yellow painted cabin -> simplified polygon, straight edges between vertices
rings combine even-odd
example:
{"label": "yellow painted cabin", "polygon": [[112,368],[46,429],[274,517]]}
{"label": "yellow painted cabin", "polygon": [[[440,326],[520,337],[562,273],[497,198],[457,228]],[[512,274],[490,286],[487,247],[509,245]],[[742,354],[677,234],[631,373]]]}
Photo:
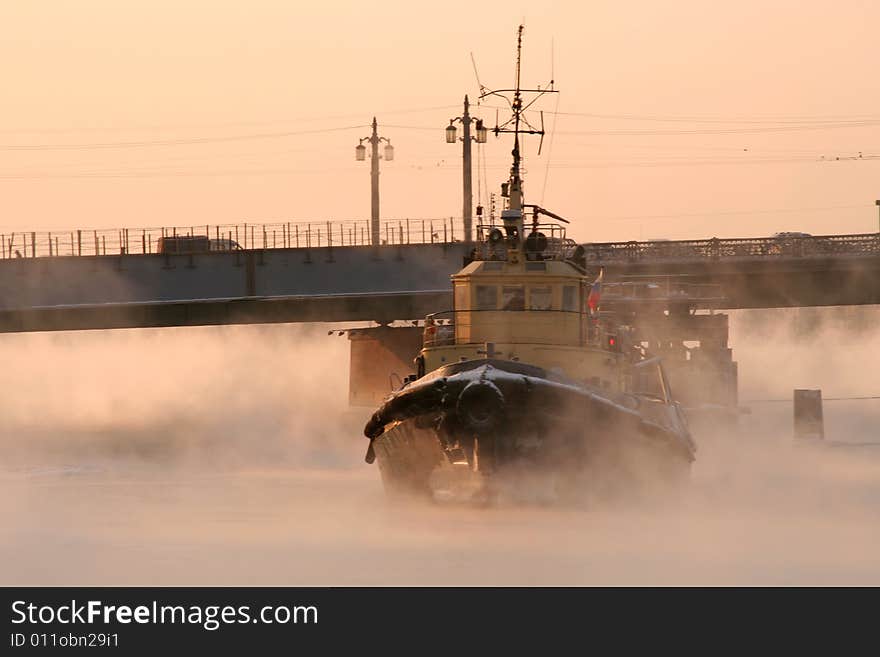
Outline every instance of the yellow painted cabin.
{"label": "yellow painted cabin", "polygon": [[[453,362],[491,357],[519,361],[560,372],[571,379],[617,391],[624,389],[620,354],[601,347],[585,306],[589,283],[577,268],[564,261],[523,259],[519,253],[511,251],[507,260],[482,260],[472,262],[453,277],[454,311],[434,314],[428,318],[419,369],[428,372]],[[444,320],[451,320],[451,325],[444,325]]]}

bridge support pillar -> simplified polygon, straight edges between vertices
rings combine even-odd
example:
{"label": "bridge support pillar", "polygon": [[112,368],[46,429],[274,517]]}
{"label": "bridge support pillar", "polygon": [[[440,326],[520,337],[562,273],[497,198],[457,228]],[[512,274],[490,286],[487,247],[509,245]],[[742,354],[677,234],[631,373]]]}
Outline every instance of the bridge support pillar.
{"label": "bridge support pillar", "polygon": [[726,420],[735,421],[738,413],[738,365],[733,359],[733,350],[728,346],[729,326],[729,315],[718,313],[713,314],[671,313],[636,317],[637,339],[648,343],[651,353],[662,357],[674,395],[682,404],[690,417],[696,419],[703,415],[720,416]]}
{"label": "bridge support pillar", "polygon": [[414,358],[422,347],[423,327],[399,327],[382,326],[374,328],[349,330],[350,350],[349,403],[353,406],[377,407],[393,390],[401,386],[404,378],[415,371]]}

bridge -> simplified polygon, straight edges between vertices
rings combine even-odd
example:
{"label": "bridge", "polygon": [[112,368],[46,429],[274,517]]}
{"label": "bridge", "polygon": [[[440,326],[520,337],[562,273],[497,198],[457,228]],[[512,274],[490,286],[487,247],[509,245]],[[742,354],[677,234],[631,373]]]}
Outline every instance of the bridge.
{"label": "bridge", "polygon": [[[53,234],[20,233],[0,236],[0,332],[14,332],[282,322],[392,321],[396,319],[415,319],[452,306],[449,276],[459,269],[472,247],[455,239],[462,234],[460,224],[450,219],[385,221],[383,246],[366,246],[368,222],[218,226],[109,231],[71,231]],[[594,273],[604,267],[606,282],[659,278],[684,284],[717,286],[722,292],[715,307],[723,309],[880,304],[880,234],[873,234],[583,244],[585,264]],[[155,252],[159,237],[196,234],[211,236],[215,248],[201,252]]]}
{"label": "bridge", "polygon": [[880,233],[815,236],[785,236],[764,238],[602,243],[585,245],[587,266],[593,268],[603,267],[612,280],[647,278],[669,276],[690,284],[711,284],[720,286],[724,299],[718,307],[728,309],[797,307],[880,304]]}
{"label": "bridge", "polygon": [[[53,233],[23,233],[0,235],[0,332],[13,332],[253,323],[379,320],[420,317],[450,305],[449,274],[460,268],[466,247],[454,239],[462,234],[461,223],[447,218],[384,222],[383,246],[370,246],[369,221],[257,225],[250,224],[107,231],[69,231]],[[179,237],[184,240],[195,235],[211,236],[209,247],[198,253],[187,249],[157,253],[162,240]]]}

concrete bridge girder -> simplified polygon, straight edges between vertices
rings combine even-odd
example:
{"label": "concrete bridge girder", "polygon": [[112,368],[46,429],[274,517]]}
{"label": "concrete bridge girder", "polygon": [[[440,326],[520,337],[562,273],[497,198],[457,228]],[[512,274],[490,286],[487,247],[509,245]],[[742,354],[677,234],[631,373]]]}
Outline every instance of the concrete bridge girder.
{"label": "concrete bridge girder", "polygon": [[[237,323],[418,319],[431,312],[451,307],[449,276],[460,268],[468,248],[463,242],[372,247],[275,249],[180,255],[67,256],[0,259],[0,332],[85,329]],[[605,267],[605,280],[610,282],[643,277],[670,277],[679,282],[720,285],[724,300],[715,307],[724,309],[875,304],[880,303],[880,254],[793,257],[776,255],[763,257],[695,259],[591,262]]]}
{"label": "concrete bridge girder", "polygon": [[400,318],[416,318],[451,306],[450,274],[460,269],[465,247],[456,243],[412,246],[285,249],[185,255],[131,255],[0,260],[0,332],[251,323],[377,320],[385,322]]}

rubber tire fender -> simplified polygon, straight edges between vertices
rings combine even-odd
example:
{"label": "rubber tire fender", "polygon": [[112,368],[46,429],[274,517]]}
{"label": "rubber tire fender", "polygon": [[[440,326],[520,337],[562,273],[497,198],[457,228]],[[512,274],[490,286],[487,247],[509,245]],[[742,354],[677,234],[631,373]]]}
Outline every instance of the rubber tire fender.
{"label": "rubber tire fender", "polygon": [[456,406],[456,412],[463,425],[472,431],[483,433],[497,428],[503,420],[505,412],[505,402],[503,394],[493,383],[484,381],[473,381],[466,386],[459,395]]}

